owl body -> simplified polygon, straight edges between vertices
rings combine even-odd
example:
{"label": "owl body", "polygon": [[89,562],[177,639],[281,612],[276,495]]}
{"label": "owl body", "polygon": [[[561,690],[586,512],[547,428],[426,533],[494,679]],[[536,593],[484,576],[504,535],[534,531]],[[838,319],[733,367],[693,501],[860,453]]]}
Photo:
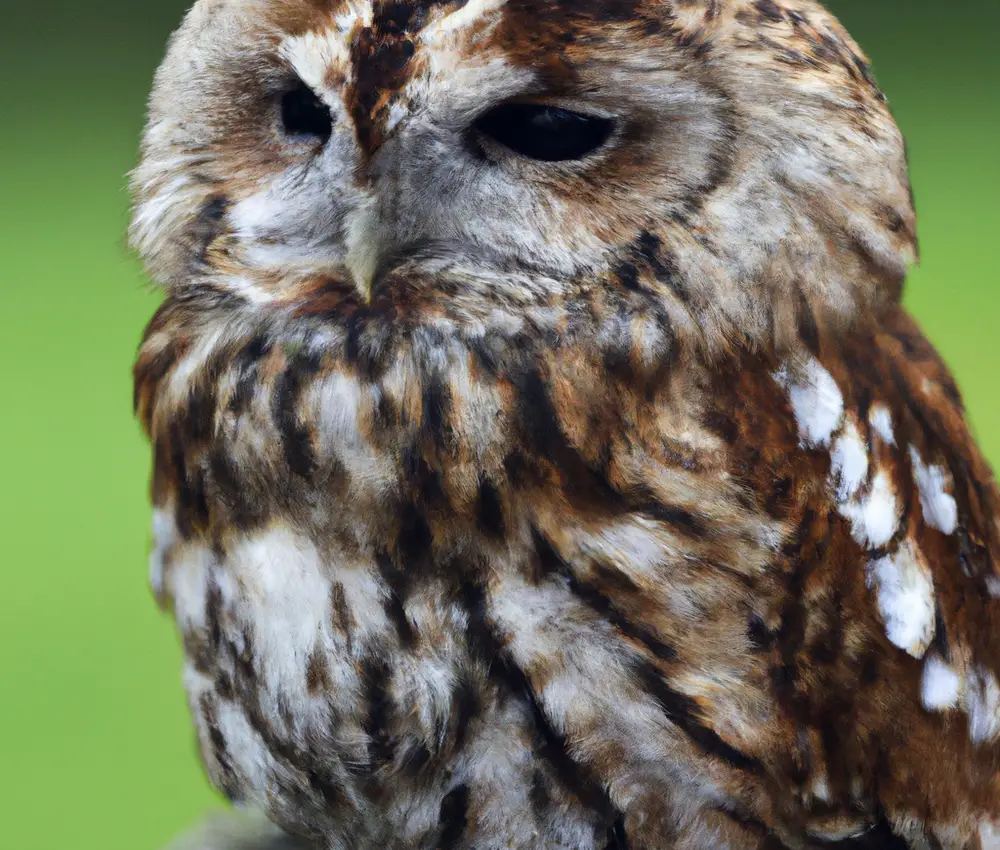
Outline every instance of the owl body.
{"label": "owl body", "polygon": [[946,369],[898,304],[906,263],[914,251],[913,216],[900,139],[856,45],[813,3],[674,2],[250,3],[202,0],[188,17],[159,76],[137,184],[135,240],[168,296],[147,330],[136,368],[136,409],[154,444],[154,591],[176,618],[186,653],[185,682],[205,766],[229,798],[264,810],[281,827],[331,848],[510,848],[991,847],[1000,810],[997,612],[998,494],[964,423],[959,395]]}

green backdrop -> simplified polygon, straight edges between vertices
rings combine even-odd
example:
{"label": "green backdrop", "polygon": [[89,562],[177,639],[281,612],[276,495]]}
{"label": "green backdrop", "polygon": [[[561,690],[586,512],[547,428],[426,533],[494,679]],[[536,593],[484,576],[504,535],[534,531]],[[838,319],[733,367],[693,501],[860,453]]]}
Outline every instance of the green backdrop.
{"label": "green backdrop", "polygon": [[[147,452],[130,412],[130,363],[141,329],[157,302],[123,244],[127,202],[123,176],[132,163],[149,79],[184,5],[176,0],[54,0],[4,9],[0,21],[0,148],[3,154],[0,187],[0,648],[0,847],[21,850],[153,850],[216,802],[197,765],[179,680],[179,655],[171,625],[156,610],[146,586],[149,515],[146,503]],[[1000,122],[995,40],[1000,8],[993,0],[955,0],[946,9],[931,0],[842,0],[833,5],[874,59],[875,68],[909,140],[923,249],[922,265],[911,276],[907,301],[960,377],[978,434],[993,461],[1000,459],[1000,397],[995,376],[1000,354],[1000,289],[993,263],[1000,237],[1000,173],[997,139]]]}

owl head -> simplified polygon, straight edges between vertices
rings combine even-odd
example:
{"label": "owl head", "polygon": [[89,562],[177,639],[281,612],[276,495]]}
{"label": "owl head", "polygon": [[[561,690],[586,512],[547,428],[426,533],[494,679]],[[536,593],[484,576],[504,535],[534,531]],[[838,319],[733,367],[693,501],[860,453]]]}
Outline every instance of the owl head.
{"label": "owl head", "polygon": [[711,344],[739,337],[783,344],[807,321],[849,322],[898,297],[906,266],[915,253],[914,219],[903,142],[860,50],[828,12],[809,0],[198,0],[174,38],[157,76],[134,187],[132,237],[152,276],[178,296],[207,292],[254,307],[319,299],[328,287],[350,287],[360,303],[396,298],[400,279],[443,314],[478,322],[487,314],[580,303],[599,291],[657,305]]}

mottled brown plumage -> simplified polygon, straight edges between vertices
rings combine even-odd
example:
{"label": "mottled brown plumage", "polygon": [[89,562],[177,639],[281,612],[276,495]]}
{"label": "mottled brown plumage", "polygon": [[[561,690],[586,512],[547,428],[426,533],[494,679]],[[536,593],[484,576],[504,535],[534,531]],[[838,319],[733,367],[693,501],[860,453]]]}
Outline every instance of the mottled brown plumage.
{"label": "mottled brown plumage", "polygon": [[[902,142],[859,50],[814,2],[470,0],[467,4],[200,0],[159,75],[136,188],[135,240],[168,296],[147,330],[136,367],[136,410],[154,445],[155,592],[177,619],[187,656],[185,680],[208,774],[229,797],[260,808],[285,829],[333,848],[808,848],[994,848],[1000,807],[998,492],[964,421],[959,393],[947,370],[898,303],[906,265],[916,247]],[[609,133],[580,156],[546,159],[480,119],[509,102],[572,110]]]}

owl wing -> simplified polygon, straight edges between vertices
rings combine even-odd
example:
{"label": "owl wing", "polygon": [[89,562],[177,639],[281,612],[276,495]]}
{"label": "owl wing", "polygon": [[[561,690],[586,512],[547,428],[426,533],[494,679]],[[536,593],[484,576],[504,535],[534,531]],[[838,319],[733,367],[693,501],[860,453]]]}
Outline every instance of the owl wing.
{"label": "owl wing", "polygon": [[[804,336],[807,351],[781,359],[743,350],[700,377],[695,369],[672,375],[651,395],[604,377],[598,391],[579,362],[549,362],[542,397],[552,410],[547,448],[532,465],[550,469],[546,490],[530,497],[536,577],[508,580],[506,569],[494,572],[490,600],[507,657],[526,674],[546,718],[567,736],[572,764],[584,763],[604,787],[642,786],[624,827],[640,844],[677,819],[676,807],[701,799],[701,809],[675,838],[696,846],[720,836],[734,846],[754,846],[763,834],[791,846],[834,841],[853,846],[959,846],[991,839],[991,818],[1000,812],[997,765],[1000,718],[997,561],[1000,502],[990,469],[968,431],[958,390],[939,357],[903,309],[893,306],[876,323],[839,337],[815,328]],[[657,758],[675,761],[672,783],[658,767]]]}
{"label": "owl wing", "polygon": [[[895,832],[914,846],[993,846],[992,822],[999,812],[997,743],[1000,738],[1000,602],[1000,500],[991,470],[969,432],[959,391],[939,356],[903,308],[893,307],[874,325],[843,338],[805,334],[810,352],[775,364],[747,358],[718,382],[712,416],[729,436],[731,470],[755,495],[756,507],[792,527],[782,545],[780,601],[752,631],[770,659],[770,690],[783,722],[795,735],[787,778],[802,800],[805,832],[817,834],[846,827],[845,804],[884,813]],[[784,391],[776,404],[769,379]]]}

